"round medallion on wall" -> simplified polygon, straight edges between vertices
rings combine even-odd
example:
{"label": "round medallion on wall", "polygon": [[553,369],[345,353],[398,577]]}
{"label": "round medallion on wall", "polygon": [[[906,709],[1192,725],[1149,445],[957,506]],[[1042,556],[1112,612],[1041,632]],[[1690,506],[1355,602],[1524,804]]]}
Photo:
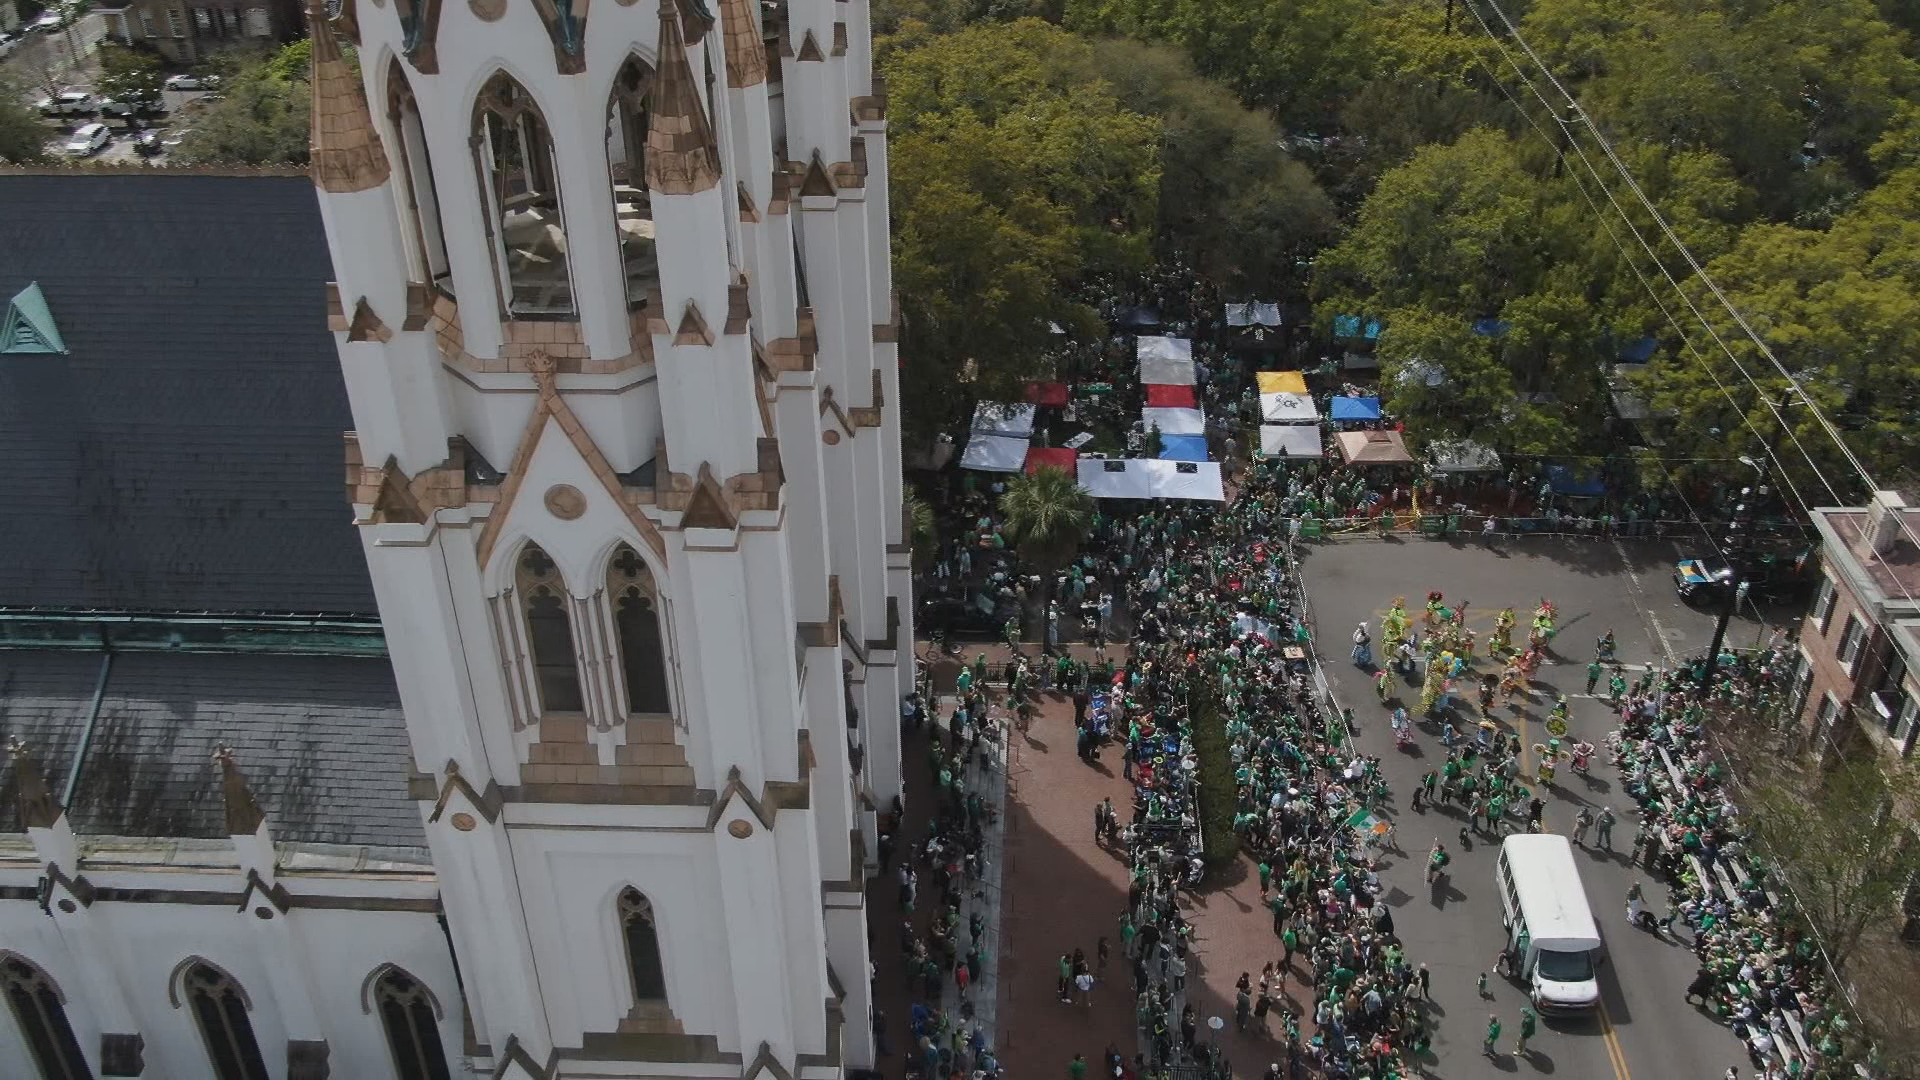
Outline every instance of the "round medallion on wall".
{"label": "round medallion on wall", "polygon": [[450,823],[457,831],[470,832],[476,827],[476,820],[470,813],[460,812],[451,816]]}
{"label": "round medallion on wall", "polygon": [[840,442],[841,436],[839,432],[835,430],[829,429],[823,432],[822,437],[824,443],[829,446],[836,445]]}
{"label": "round medallion on wall", "polygon": [[71,914],[77,910],[77,906],[73,900],[69,899],[63,899],[58,902],[59,908],[65,913]]}
{"label": "round medallion on wall", "polygon": [[484,22],[494,22],[504,16],[507,7],[506,0],[468,0],[469,7],[473,14]]}
{"label": "round medallion on wall", "polygon": [[576,520],[583,515],[586,509],[586,499],[578,489],[570,485],[560,484],[548,489],[544,497],[545,508],[555,517],[567,521]]}
{"label": "round medallion on wall", "polygon": [[253,912],[257,918],[264,921],[269,920],[273,917],[273,912],[269,907],[262,906],[256,908]]}
{"label": "round medallion on wall", "polygon": [[743,819],[737,819],[729,824],[728,831],[734,837],[740,839],[746,839],[752,836],[753,830],[751,823]]}

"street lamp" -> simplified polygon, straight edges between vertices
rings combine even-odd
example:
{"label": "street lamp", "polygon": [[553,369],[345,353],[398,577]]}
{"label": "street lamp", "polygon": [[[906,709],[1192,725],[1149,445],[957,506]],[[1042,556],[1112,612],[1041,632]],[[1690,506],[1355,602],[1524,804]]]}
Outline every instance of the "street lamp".
{"label": "street lamp", "polygon": [[[1716,667],[1730,621],[1738,606],[1741,590],[1745,582],[1753,516],[1758,500],[1768,495],[1768,487],[1763,482],[1741,489],[1724,550],[1731,570],[1728,589],[1705,662],[1699,684],[1702,707],[1711,695]],[[1738,460],[1753,469],[1763,481],[1766,474],[1764,466],[1750,456],[1741,455]]]}

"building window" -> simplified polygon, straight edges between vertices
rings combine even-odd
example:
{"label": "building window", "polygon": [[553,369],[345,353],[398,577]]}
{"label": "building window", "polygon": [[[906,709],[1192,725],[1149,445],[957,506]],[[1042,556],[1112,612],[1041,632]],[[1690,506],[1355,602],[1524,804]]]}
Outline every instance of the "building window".
{"label": "building window", "polygon": [[0,964],[0,987],[4,988],[8,1003],[41,1076],[46,1080],[92,1080],[92,1075],[65,1012],[61,994],[42,969],[22,958],[8,954]]}
{"label": "building window", "polygon": [[612,598],[628,711],[637,714],[665,714],[671,711],[658,592],[650,569],[632,548],[623,544],[615,551],[608,570],[608,593]]}
{"label": "building window", "polygon": [[166,12],[166,19],[169,35],[176,40],[185,37],[182,18],[180,9],[169,8]]}
{"label": "building window", "polygon": [[575,311],[568,266],[568,246],[551,138],[541,113],[524,87],[503,72],[493,76],[480,93],[474,142],[495,240],[495,255],[510,316],[568,315]]}
{"label": "building window", "polygon": [[1892,726],[1892,735],[1902,756],[1910,755],[1914,744],[1916,726],[1920,726],[1920,699],[1916,699],[1912,694],[1902,694],[1903,704]]}
{"label": "building window", "polygon": [[453,286],[433,170],[417,102],[406,79],[399,60],[395,58],[390,64],[388,76],[388,114],[398,140],[398,153],[410,214],[413,221],[418,270],[443,293],[453,297]]}
{"label": "building window", "polygon": [[1866,633],[1864,626],[1856,613],[1849,613],[1843,626],[1843,630],[1836,651],[1836,657],[1843,666],[1851,679],[1856,673]]}
{"label": "building window", "polygon": [[142,8],[138,12],[138,16],[142,37],[146,39],[155,38],[155,25],[152,13],[149,9]]}
{"label": "building window", "polygon": [[645,153],[650,121],[650,98],[654,77],[653,69],[636,57],[629,57],[617,75],[609,104],[607,148],[627,298],[630,309],[644,306],[649,290],[660,282],[650,199],[645,176]]}
{"label": "building window", "polygon": [[185,994],[208,1053],[216,1080],[270,1080],[250,1022],[247,999],[239,985],[223,972],[203,962],[197,962],[189,969],[184,978]]}
{"label": "building window", "polygon": [[1832,616],[1836,605],[1837,597],[1835,586],[1831,579],[1823,576],[1820,588],[1812,609],[1813,618],[1819,633],[1823,638],[1828,632]]}
{"label": "building window", "polygon": [[1836,718],[1839,710],[1839,701],[1832,691],[1824,693],[1815,718],[1815,728],[1824,729],[1830,727]]}
{"label": "building window", "polygon": [[656,924],[651,902],[634,888],[626,888],[619,896],[619,913],[632,987],[636,1002],[665,1002],[667,995]]}
{"label": "building window", "polygon": [[1799,656],[1787,706],[1787,713],[1782,722],[1782,727],[1799,723],[1809,698],[1813,674],[1813,666],[1810,658],[1803,650]]}
{"label": "building window", "polygon": [[556,563],[536,544],[528,543],[520,555],[516,577],[542,712],[583,712],[584,701],[571,628],[567,594]]}
{"label": "building window", "polygon": [[268,9],[256,7],[247,9],[246,14],[246,21],[247,35],[254,37],[272,37],[271,19]]}
{"label": "building window", "polygon": [[396,968],[389,968],[374,986],[374,997],[400,1080],[449,1080],[449,1070],[439,1032],[435,1006],[425,986],[408,974]]}

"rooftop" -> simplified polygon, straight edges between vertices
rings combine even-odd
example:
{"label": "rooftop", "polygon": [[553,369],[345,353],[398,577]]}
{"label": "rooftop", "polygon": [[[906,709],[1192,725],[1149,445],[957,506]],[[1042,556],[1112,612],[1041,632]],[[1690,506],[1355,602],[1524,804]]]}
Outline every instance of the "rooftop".
{"label": "rooftop", "polygon": [[72,172],[56,175],[0,174],[0,298],[15,297],[37,282],[46,318],[56,325],[66,353],[0,353],[0,529],[9,556],[0,563],[0,608],[106,609],[123,611],[374,614],[376,608],[342,480],[342,432],[352,426],[337,354],[326,324],[323,287],[333,274],[313,185],[305,177]]}
{"label": "rooftop", "polygon": [[1816,524],[1826,536],[1830,549],[1835,542],[1845,549],[1843,563],[1851,577],[1857,571],[1886,602],[1920,612],[1920,606],[1911,598],[1920,597],[1920,547],[1916,547],[1913,537],[1920,536],[1920,508],[1907,508],[1901,512],[1907,529],[1898,533],[1884,554],[1873,553],[1866,536],[1870,514],[1866,508],[1820,508],[1811,512]]}
{"label": "rooftop", "polygon": [[[103,653],[0,650],[0,743],[16,736],[26,742],[56,801],[63,796],[83,742],[86,748],[69,806],[70,824],[83,836],[217,838],[227,836],[219,768],[211,758],[217,745],[230,746],[278,842],[395,848],[424,848],[425,839],[416,804],[406,789],[413,762],[389,662],[383,658],[130,653],[114,655],[102,681]],[[0,834],[21,832],[15,801],[17,778],[9,764],[0,778]],[[101,700],[90,738],[85,733],[97,689]]]}

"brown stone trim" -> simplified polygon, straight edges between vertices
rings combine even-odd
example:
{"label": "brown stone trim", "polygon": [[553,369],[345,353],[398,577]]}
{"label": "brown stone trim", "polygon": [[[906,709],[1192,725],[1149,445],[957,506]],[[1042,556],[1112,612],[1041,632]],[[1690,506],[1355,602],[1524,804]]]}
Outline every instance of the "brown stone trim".
{"label": "brown stone trim", "polygon": [[682,528],[693,528],[731,530],[738,524],[738,519],[729,507],[726,493],[713,476],[709,462],[702,462],[697,479],[680,522]]}
{"label": "brown stone trim", "polygon": [[499,1080],[507,1074],[510,1066],[518,1065],[526,1074],[539,1080],[552,1080],[556,1073],[560,1053],[557,1047],[550,1053],[548,1062],[543,1065],[533,1059],[515,1034],[509,1036],[495,1062],[491,1075],[491,1080]]}
{"label": "brown stone trim", "polygon": [[100,1072],[103,1077],[131,1077],[141,1075],[144,1071],[144,1037],[138,1033],[111,1033],[103,1032],[100,1037]]}
{"label": "brown stone trim", "polygon": [[864,189],[868,171],[868,167],[864,137],[855,135],[850,141],[850,160],[843,162],[836,162],[828,169],[837,190],[853,190]]}
{"label": "brown stone trim", "polygon": [[775,1080],[793,1080],[793,1075],[774,1055],[768,1042],[762,1041],[752,1063],[743,1074],[742,1080],[758,1080],[763,1073],[769,1074]]}
{"label": "brown stone trim", "polygon": [[818,341],[815,317],[810,307],[802,306],[796,309],[796,334],[792,337],[775,339],[767,344],[766,353],[775,370],[783,372],[802,372],[814,370],[818,349]]}
{"label": "brown stone trim", "polygon": [[31,755],[29,746],[16,735],[8,740],[8,752],[14,763],[16,778],[16,810],[23,829],[52,827],[66,811],[52,797],[44,777]]}
{"label": "brown stone trim", "polygon": [[884,122],[887,118],[887,90],[885,78],[876,74],[872,78],[873,94],[851,98],[850,111],[855,122]]}
{"label": "brown stone trim", "polygon": [[791,176],[786,166],[776,162],[773,169],[767,215],[772,216],[785,215],[788,210],[792,192]]}
{"label": "brown stone trim", "polygon": [[287,1080],[328,1080],[330,1073],[329,1064],[330,1048],[325,1040],[287,1040]]}
{"label": "brown stone trim", "polygon": [[532,783],[500,788],[502,803],[514,804],[608,805],[709,807],[716,796],[711,790],[687,786],[586,783]]}
{"label": "brown stone trim", "polygon": [[899,597],[892,595],[887,595],[886,636],[883,640],[870,640],[865,643],[867,652],[882,651],[892,651],[897,649],[898,633],[900,622]]}
{"label": "brown stone trim", "polygon": [[577,31],[580,35],[581,44],[578,52],[569,51],[563,44],[564,39],[560,21],[560,12],[552,0],[534,0],[533,6],[546,29],[552,42],[557,72],[562,75],[579,74],[585,70],[584,43],[587,17],[590,13],[590,4],[571,5],[570,12],[579,21]]}
{"label": "brown stone trim", "polygon": [[743,181],[737,184],[737,200],[739,221],[743,223],[758,223],[762,220],[750,193]]}
{"label": "brown stone trim", "polygon": [[[816,150],[802,172],[799,193],[803,199],[810,197],[836,197],[836,191],[833,179],[822,160],[820,153]],[[810,33],[807,40],[812,41]]]}
{"label": "brown stone trim", "polygon": [[437,74],[437,32],[441,9],[441,0],[416,0],[418,27],[415,43],[405,54],[414,68],[422,74]]}
{"label": "brown stone trim", "polygon": [[720,0],[721,18],[728,85],[735,88],[747,88],[765,82],[768,76],[767,58],[759,21],[755,15],[756,6],[749,0]]}
{"label": "brown stone trim", "polygon": [[324,3],[310,0],[308,11],[311,39],[311,94],[310,167],[315,184],[328,193],[350,193],[368,190],[387,182],[391,168],[364,98],[358,71],[345,61]]}
{"label": "brown stone trim", "polygon": [[99,898],[101,890],[96,889],[83,874],[70,877],[56,863],[47,862],[44,872],[44,878],[49,887],[39,891],[40,907],[45,912],[51,915],[52,892],[51,885],[56,884],[63,888],[83,907],[89,907]]}
{"label": "brown stone trim", "polygon": [[883,324],[874,324],[872,339],[875,344],[899,343],[902,323],[902,316],[898,294],[895,290],[890,297],[890,311],[888,321]]}
{"label": "brown stone trim", "polygon": [[651,108],[645,160],[646,179],[649,190],[658,196],[704,192],[718,184],[721,172],[716,142],[700,97],[697,81],[687,58],[686,35],[675,0],[661,0],[657,58],[658,68],[650,95]]}
{"label": "brown stone trim", "polygon": [[823,62],[826,57],[812,31],[808,29],[804,35],[795,57],[798,62]]}
{"label": "brown stone trim", "polygon": [[37,889],[31,886],[0,886],[0,901],[32,901],[37,899],[39,894]]}
{"label": "brown stone trim", "polygon": [[402,329],[408,332],[421,331],[426,330],[433,316],[433,290],[426,284],[409,281],[406,286],[406,306]]}
{"label": "brown stone trim", "polygon": [[384,323],[363,296],[356,303],[353,315],[347,327],[347,340],[352,342],[375,341],[386,343],[391,340],[393,333]]}
{"label": "brown stone trim", "polygon": [[294,908],[317,910],[370,910],[435,914],[442,910],[442,905],[438,897],[424,898],[340,896],[332,895],[291,896],[291,903]]}
{"label": "brown stone trim", "polygon": [[843,21],[838,21],[834,23],[832,38],[831,55],[837,57],[846,55],[849,47],[849,40],[847,24]]}
{"label": "brown stone trim", "polygon": [[342,304],[337,282],[327,282],[324,286],[323,295],[328,328],[331,332],[344,332],[349,328]]}
{"label": "brown stone trim", "polygon": [[743,279],[737,281],[729,287],[727,316],[723,332],[728,335],[735,335],[747,333],[751,316],[751,306],[750,289],[748,283]]}
{"label": "brown stone trim", "polygon": [[743,1060],[738,1053],[722,1051],[715,1036],[649,1033],[589,1033],[584,1034],[581,1049],[555,1051],[559,1057],[569,1060],[598,1061],[638,1061],[668,1063],[711,1064],[739,1066]]}
{"label": "brown stone trim", "polygon": [[[769,436],[756,439],[756,468],[755,472],[736,474],[722,482],[711,475],[710,465],[702,464],[700,473],[692,476],[667,469],[663,452],[657,455],[656,501],[662,510],[683,512],[679,528],[737,528],[739,515],[749,511],[772,511],[780,509],[780,493],[784,485],[784,472],[777,438]],[[698,523],[689,524],[685,515],[693,513],[696,496],[709,481],[713,482],[719,505],[732,520],[729,524],[719,526],[711,508],[703,510]]]}
{"label": "brown stone trim", "polygon": [[[283,912],[292,909],[381,911],[435,913],[442,909],[438,898],[319,895],[304,896],[290,893],[276,885],[264,893],[271,899],[278,893],[275,903]],[[89,903],[142,903],[239,908],[250,896],[254,886],[249,885],[248,890],[237,892],[173,889],[141,889],[89,886]],[[31,887],[0,887],[0,900],[35,900],[39,892]]]}
{"label": "brown stone trim", "polygon": [[858,427],[848,413],[837,401],[832,386],[820,388],[820,410],[821,416],[831,412],[844,432],[850,437],[856,435]]}
{"label": "brown stone trim", "polygon": [[674,346],[702,346],[711,347],[714,343],[714,336],[696,303],[689,299],[673,341]]}
{"label": "brown stone trim", "polygon": [[286,889],[277,882],[271,886],[267,885],[256,868],[248,868],[246,884],[235,909],[242,913],[246,912],[254,894],[258,892],[283,915],[288,911],[292,903],[291,898]]}
{"label": "brown stone trim", "polygon": [[876,369],[871,372],[871,391],[872,405],[863,407],[856,407],[848,410],[848,417],[854,427],[875,428],[882,426],[885,400],[882,373]]}
{"label": "brown stone trim", "polygon": [[428,819],[429,823],[437,822],[443,814],[452,795],[456,790],[462,793],[470,803],[490,825],[498,819],[503,799],[502,790],[496,781],[490,779],[484,793],[475,790],[462,773],[456,761],[449,759],[444,768],[445,778],[440,788],[433,810]]}
{"label": "brown stone trim", "polygon": [[395,457],[390,456],[380,471],[379,487],[373,503],[369,521],[376,523],[391,522],[417,524],[424,523],[427,515],[404,482]]}

